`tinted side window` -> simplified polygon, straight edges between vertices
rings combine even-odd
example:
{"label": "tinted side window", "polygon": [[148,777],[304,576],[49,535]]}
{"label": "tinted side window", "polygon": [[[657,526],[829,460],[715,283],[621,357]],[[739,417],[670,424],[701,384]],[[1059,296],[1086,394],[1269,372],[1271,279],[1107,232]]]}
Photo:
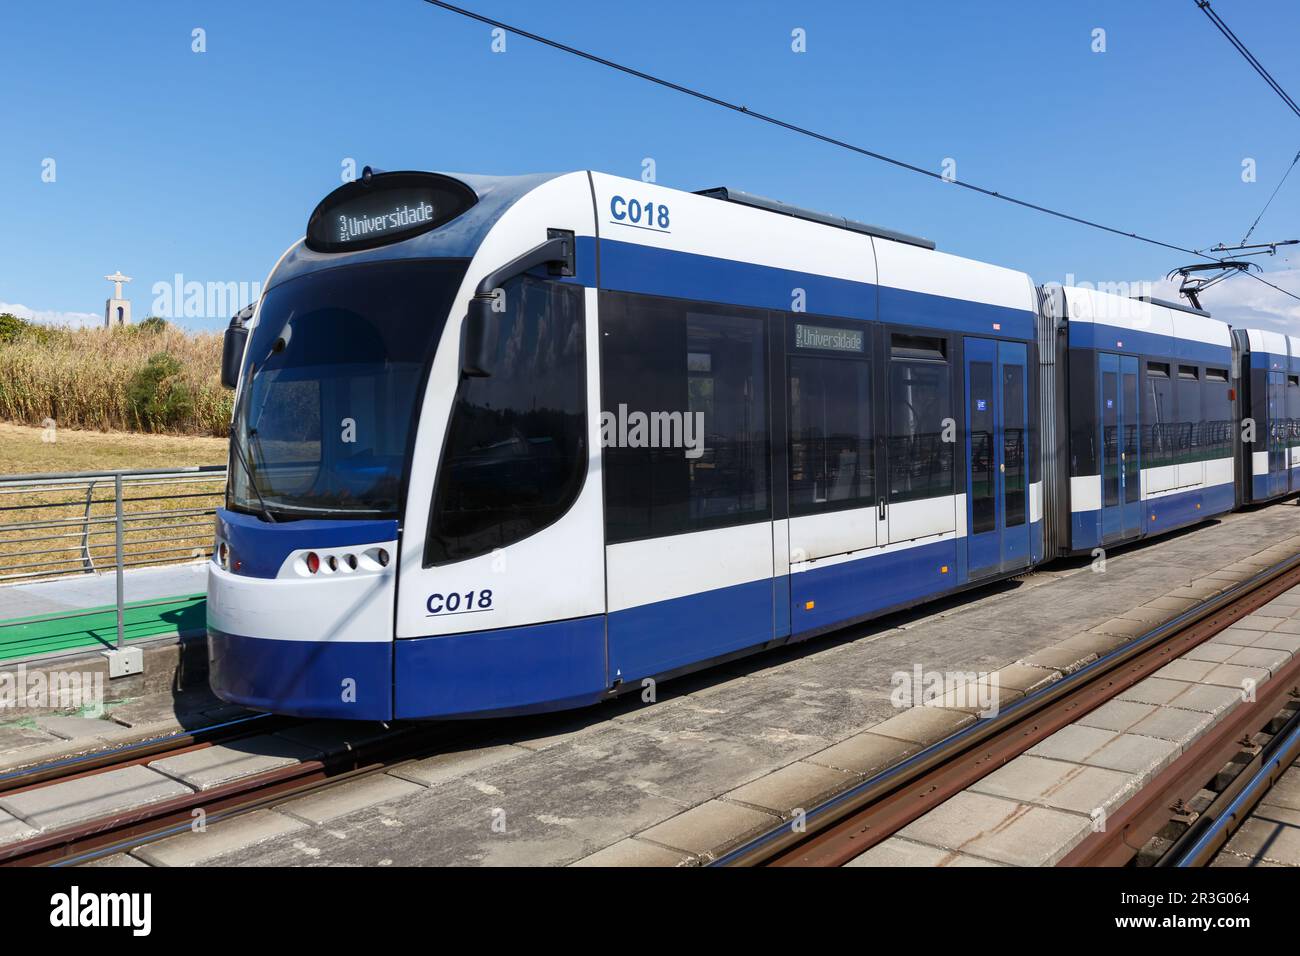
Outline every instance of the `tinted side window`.
{"label": "tinted side window", "polygon": [[1142,467],[1151,468],[1173,464],[1178,437],[1177,423],[1173,419],[1173,387],[1168,363],[1147,362],[1143,383],[1144,387],[1142,417],[1143,430]]}
{"label": "tinted side window", "polygon": [[1229,457],[1232,452],[1233,422],[1227,370],[1206,367],[1203,389],[1203,405],[1206,433],[1206,458],[1213,459]]}
{"label": "tinted side window", "polygon": [[602,409],[607,539],[611,543],[746,523],[770,518],[765,313],[677,300],[606,292],[601,296]]}
{"label": "tinted side window", "polygon": [[951,406],[948,363],[942,362],[892,359],[888,364],[890,407],[890,431],[887,447],[889,475],[889,501],[898,502],[952,494],[955,441],[944,441],[945,420],[951,418]]}
{"label": "tinted side window", "polygon": [[1290,374],[1287,378],[1287,413],[1290,423],[1290,443],[1293,447],[1300,444],[1300,375]]}
{"label": "tinted side window", "polygon": [[870,365],[866,361],[800,356],[791,356],[789,369],[790,445],[790,510],[794,516],[844,508],[872,506],[875,501],[874,474],[874,444],[871,420]]}
{"label": "tinted side window", "polygon": [[582,291],[574,286],[524,277],[510,281],[504,286],[506,311],[499,314],[489,377],[463,377],[457,392],[437,483],[426,554],[426,565],[472,558],[523,539],[559,519],[576,499],[586,472],[585,357]]}
{"label": "tinted side window", "polygon": [[1176,393],[1178,413],[1177,463],[1190,463],[1201,460],[1201,424],[1203,420],[1200,383],[1196,366],[1179,365]]}
{"label": "tinted side window", "polygon": [[[1097,386],[1098,382],[1096,353],[1089,350],[1072,348],[1068,352],[1068,408],[1079,411],[1068,415],[1070,427],[1070,476],[1095,475],[1099,473],[1096,413],[1087,411],[1097,408]],[[1144,414],[1143,421],[1151,421],[1150,416]]]}

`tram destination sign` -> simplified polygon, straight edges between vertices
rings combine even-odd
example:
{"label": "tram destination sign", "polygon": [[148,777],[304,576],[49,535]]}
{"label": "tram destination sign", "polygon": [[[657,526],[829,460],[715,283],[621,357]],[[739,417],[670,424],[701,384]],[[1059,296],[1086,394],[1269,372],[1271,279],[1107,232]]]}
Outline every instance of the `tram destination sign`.
{"label": "tram destination sign", "polygon": [[865,330],[820,326],[796,323],[795,328],[795,347],[801,349],[813,349],[827,351],[848,352],[858,354],[864,353],[866,345]]}
{"label": "tram destination sign", "polygon": [[309,221],[306,240],[308,247],[320,252],[342,252],[369,248],[410,238],[437,227],[463,213],[477,201],[477,195],[465,184],[442,175],[414,172],[371,173],[334,191],[315,208]]}

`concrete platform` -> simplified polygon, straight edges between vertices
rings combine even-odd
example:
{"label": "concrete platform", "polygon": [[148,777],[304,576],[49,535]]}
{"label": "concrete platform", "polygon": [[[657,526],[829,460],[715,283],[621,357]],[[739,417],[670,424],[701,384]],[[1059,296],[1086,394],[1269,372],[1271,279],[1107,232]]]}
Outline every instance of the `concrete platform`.
{"label": "concrete platform", "polygon": [[[491,741],[448,752],[390,775],[418,787],[350,809],[340,796],[341,815],[220,855],[222,865],[565,865],[688,865],[707,861],[749,834],[775,824],[804,800],[827,788],[860,781],[959,728],[972,715],[955,705],[901,713],[891,698],[897,675],[923,670],[1005,674],[1007,699],[1083,664],[1259,568],[1300,550],[1300,514],[1292,504],[1237,515],[1148,545],[1111,554],[1105,574],[1093,574],[1086,563],[1054,568],[929,607],[660,685],[659,703],[644,706],[637,698],[564,716],[495,722]],[[999,821],[997,833],[963,835],[956,830],[971,814],[949,812],[948,829],[924,825],[905,836],[912,858],[954,859],[966,865],[1045,865],[1092,830],[1087,803],[1112,804],[1130,781],[1183,746],[1181,715],[1166,715],[1138,732],[1129,724],[1097,729],[1112,747],[1102,759],[1123,769],[1092,764],[1058,788],[1049,780],[1015,798],[972,792],[983,819]],[[1155,679],[1137,693],[1150,699],[1136,719],[1150,718],[1161,706],[1196,712],[1193,723],[1226,712],[1239,690]],[[940,857],[915,850],[918,845],[944,851]]]}

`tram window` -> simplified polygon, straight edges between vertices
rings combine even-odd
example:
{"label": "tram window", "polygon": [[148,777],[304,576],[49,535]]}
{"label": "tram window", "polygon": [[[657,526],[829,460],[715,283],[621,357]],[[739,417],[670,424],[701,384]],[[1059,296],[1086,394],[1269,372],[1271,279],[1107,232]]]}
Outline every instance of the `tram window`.
{"label": "tram window", "polygon": [[950,373],[947,363],[893,359],[888,363],[890,403],[890,431],[887,444],[887,457],[889,473],[889,502],[900,502],[952,494],[955,440],[952,435],[945,435],[945,421],[951,418]]}
{"label": "tram window", "polygon": [[1176,463],[1183,464],[1192,463],[1202,460],[1202,423],[1204,419],[1201,390],[1197,368],[1193,366],[1179,365],[1176,394],[1178,423]]}
{"label": "tram window", "polygon": [[789,384],[790,430],[790,513],[798,515],[852,507],[867,507],[874,504],[874,445],[871,420],[870,365],[866,362],[852,359],[793,356],[790,360]]}
{"label": "tram window", "polygon": [[1287,379],[1288,383],[1286,404],[1289,421],[1289,444],[1293,447],[1300,445],[1300,375],[1288,375]]}
{"label": "tram window", "polygon": [[[1069,447],[1071,476],[1098,475],[1100,466],[1098,443],[1099,433],[1095,414],[1075,412],[1069,415],[1070,428]],[[1096,353],[1089,350],[1072,348],[1068,352],[1068,400],[1070,409],[1095,409],[1098,404],[1098,382]]]}
{"label": "tram window", "polygon": [[602,437],[604,452],[607,540],[614,543],[770,519],[769,496],[765,312],[607,291],[601,295]]}
{"label": "tram window", "polygon": [[1014,527],[1024,524],[1026,518],[1027,488],[1025,368],[1020,364],[1003,365],[1002,402],[1004,421],[1003,435],[1004,489],[1004,510],[1006,527]]}
{"label": "tram window", "polygon": [[1174,464],[1178,433],[1177,423],[1174,418],[1173,383],[1169,378],[1169,364],[1148,362],[1145,386],[1143,390],[1141,463],[1146,469]]}
{"label": "tram window", "polygon": [[581,290],[573,286],[524,277],[505,283],[506,311],[494,316],[500,324],[489,377],[463,377],[456,394],[435,494],[426,553],[426,566],[467,559],[519,541],[559,519],[577,498],[587,467],[584,325]]}
{"label": "tram window", "polygon": [[1203,439],[1202,454],[1207,460],[1225,458],[1231,456],[1234,425],[1232,418],[1232,404],[1229,397],[1228,376],[1227,370],[1206,367],[1202,389],[1203,403]]}

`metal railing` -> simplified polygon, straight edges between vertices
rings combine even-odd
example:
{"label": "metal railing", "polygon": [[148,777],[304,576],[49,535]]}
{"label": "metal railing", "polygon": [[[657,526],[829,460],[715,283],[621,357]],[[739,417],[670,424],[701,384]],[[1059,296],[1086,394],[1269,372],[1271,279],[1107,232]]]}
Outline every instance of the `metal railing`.
{"label": "metal railing", "polygon": [[[124,644],[125,570],[132,567],[206,561],[210,557],[214,511],[224,498],[226,466],[197,466],[181,468],[0,476],[0,587],[114,570],[116,578],[117,647]],[[42,622],[68,619],[104,612],[94,610],[41,617]],[[139,605],[145,607],[177,603],[184,597]],[[0,629],[32,621],[0,622]]]}

